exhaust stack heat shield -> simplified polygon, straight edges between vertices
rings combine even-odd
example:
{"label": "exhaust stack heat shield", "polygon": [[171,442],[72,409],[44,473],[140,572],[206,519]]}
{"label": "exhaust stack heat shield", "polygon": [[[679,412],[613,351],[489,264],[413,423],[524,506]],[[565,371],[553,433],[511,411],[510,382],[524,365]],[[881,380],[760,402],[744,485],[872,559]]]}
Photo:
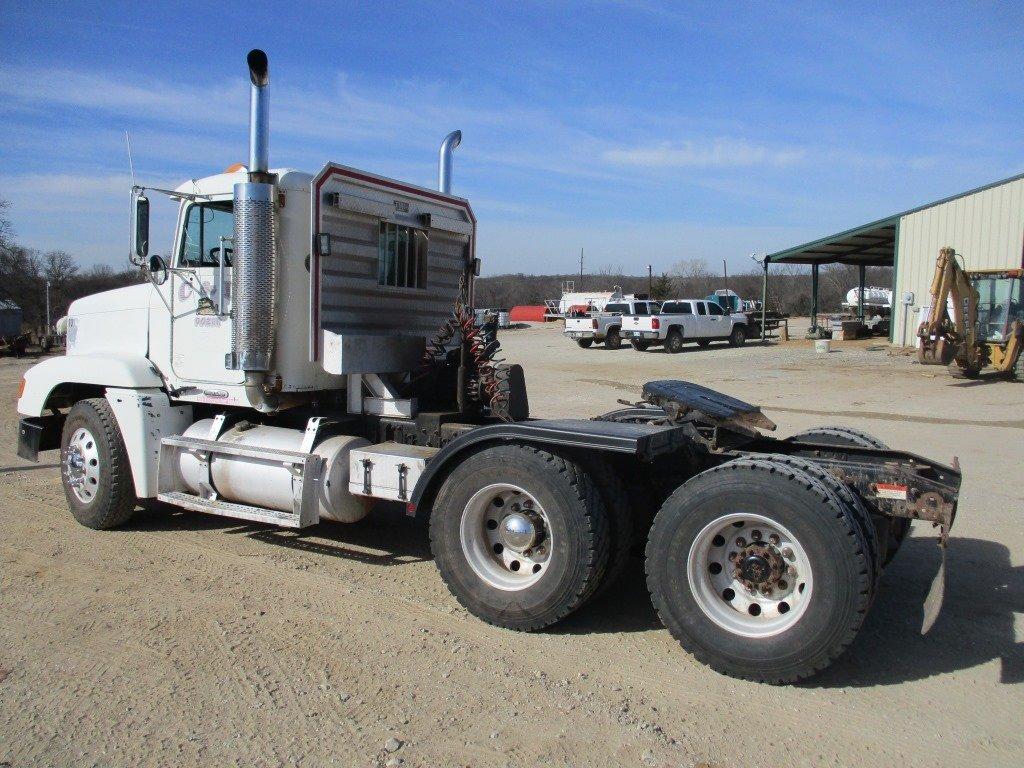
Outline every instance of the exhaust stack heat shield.
{"label": "exhaust stack heat shield", "polygon": [[274,184],[249,182],[236,184],[234,188],[234,252],[232,266],[231,294],[234,299],[232,318],[232,353],[231,368],[246,371],[265,372],[270,370],[276,323],[276,246],[274,220]]}

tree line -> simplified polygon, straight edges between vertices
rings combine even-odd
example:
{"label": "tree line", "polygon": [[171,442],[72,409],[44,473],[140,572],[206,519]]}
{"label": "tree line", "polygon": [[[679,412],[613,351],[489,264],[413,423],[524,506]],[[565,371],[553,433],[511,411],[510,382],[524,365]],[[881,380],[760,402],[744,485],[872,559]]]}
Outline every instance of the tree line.
{"label": "tree line", "polygon": [[46,295],[49,282],[50,318],[51,325],[67,313],[70,303],[79,298],[98,292],[141,282],[145,279],[141,271],[127,263],[121,270],[101,263],[83,269],[71,254],[61,250],[41,251],[23,246],[17,242],[13,228],[7,214],[9,203],[0,198],[0,298],[14,303],[22,309],[23,330],[41,336],[53,330],[46,328]]}
{"label": "tree line", "polygon": [[[522,273],[497,275],[477,278],[475,290],[477,306],[505,309],[519,305],[539,305],[550,299],[559,299],[565,282],[572,281],[576,292],[621,290],[626,294],[649,294],[653,299],[702,298],[726,286],[744,299],[760,300],[762,296],[763,268],[757,263],[744,271],[726,276],[722,271],[714,271],[704,259],[686,259],[675,263],[669,270],[651,277],[624,274],[620,271],[604,270],[596,274],[527,275]],[[790,315],[809,315],[812,303],[810,268],[802,265],[784,265],[770,267],[768,286],[768,307]],[[819,312],[837,312],[847,292],[859,284],[858,268],[850,265],[822,265],[819,272]],[[889,287],[892,283],[892,269],[887,267],[869,267],[866,272],[866,285]]]}

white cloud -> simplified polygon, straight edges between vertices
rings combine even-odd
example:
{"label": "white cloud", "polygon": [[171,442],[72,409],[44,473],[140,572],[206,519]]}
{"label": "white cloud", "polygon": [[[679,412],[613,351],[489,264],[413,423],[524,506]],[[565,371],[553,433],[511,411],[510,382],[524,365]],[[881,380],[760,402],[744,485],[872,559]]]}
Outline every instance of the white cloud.
{"label": "white cloud", "polygon": [[807,155],[806,150],[794,148],[775,148],[750,142],[742,139],[717,138],[710,140],[693,140],[676,143],[666,142],[641,146],[610,149],[602,153],[602,157],[610,163],[652,168],[698,167],[702,168],[758,166],[788,166],[804,160]]}

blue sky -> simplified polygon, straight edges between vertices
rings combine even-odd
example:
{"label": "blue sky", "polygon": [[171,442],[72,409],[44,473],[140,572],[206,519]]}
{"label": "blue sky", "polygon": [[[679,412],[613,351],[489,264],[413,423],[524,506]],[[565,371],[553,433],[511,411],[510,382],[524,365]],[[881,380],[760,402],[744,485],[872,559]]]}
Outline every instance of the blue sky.
{"label": "blue sky", "polygon": [[[573,271],[583,246],[588,269],[659,270],[685,258],[728,259],[734,269],[750,265],[747,254],[786,247],[1024,170],[1024,100],[1021,93],[1020,32],[1024,27],[1024,3],[888,3],[859,5],[615,2],[485,4],[481,3],[53,3],[0,1],[0,187],[20,242],[33,247],[66,249],[87,262],[125,262],[128,177],[123,131],[130,130],[139,181],[167,185],[216,172],[246,158],[247,50],[262,46],[271,58],[271,165],[313,171],[332,160],[433,187],[437,144],[451,128],[463,129],[464,140],[456,155],[455,192],[472,200],[480,222],[478,250],[486,273]],[[166,216],[154,223],[154,246],[171,242]]]}

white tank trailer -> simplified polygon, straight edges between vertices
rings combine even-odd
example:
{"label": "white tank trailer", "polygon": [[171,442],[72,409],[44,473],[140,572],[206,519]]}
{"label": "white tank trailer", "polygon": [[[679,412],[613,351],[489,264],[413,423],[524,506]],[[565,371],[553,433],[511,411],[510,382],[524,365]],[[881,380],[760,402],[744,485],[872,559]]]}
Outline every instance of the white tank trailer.
{"label": "white tank trailer", "polygon": [[[19,397],[19,455],[34,462],[42,451],[60,450],[61,480],[72,516],[93,529],[126,524],[142,500],[276,526],[304,528],[326,521],[357,523],[378,503],[397,502],[412,516],[429,517],[432,549],[441,576],[464,607],[487,622],[515,630],[539,630],[561,621],[607,587],[630,565],[630,551],[645,542],[648,586],[659,616],[685,649],[722,673],[769,682],[792,682],[822,669],[850,643],[913,518],[936,523],[943,545],[955,515],[961,478],[958,468],[890,448],[854,429],[824,426],[781,441],[766,434],[776,427],[756,406],[683,381],[655,381],[644,386],[642,401],[588,420],[530,418],[522,368],[501,361],[498,341],[474,323],[473,284],[478,271],[475,217],[469,201],[452,194],[453,153],[463,137],[455,130],[441,142],[436,190],[329,162],[314,174],[269,166],[269,69],[264,52],[248,54],[251,97],[248,163],[168,189],[132,188],[132,258],[149,278],[145,283],[79,299],[67,314],[67,354],[43,360],[25,373]],[[166,195],[180,206],[171,250],[164,256],[149,253],[149,195]],[[926,624],[934,620],[942,595],[937,589],[929,599]]]}

